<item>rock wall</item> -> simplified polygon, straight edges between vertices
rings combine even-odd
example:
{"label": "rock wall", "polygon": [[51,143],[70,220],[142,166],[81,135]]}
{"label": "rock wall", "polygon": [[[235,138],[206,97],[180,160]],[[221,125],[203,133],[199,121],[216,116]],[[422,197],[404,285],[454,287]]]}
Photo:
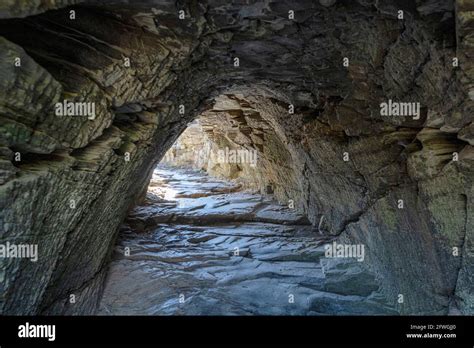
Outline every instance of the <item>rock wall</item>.
{"label": "rock wall", "polygon": [[197,170],[207,169],[204,159],[207,155],[209,150],[210,141],[205,135],[199,122],[196,120],[188,125],[184,132],[179,137],[169,150],[165,154],[160,163],[161,164],[171,166],[193,168]]}
{"label": "rock wall", "polygon": [[[254,143],[244,134],[244,130],[234,120],[231,115],[232,111],[223,109],[225,103],[233,102],[228,95],[222,95],[216,98],[213,108],[201,114],[195,121],[188,125],[186,129],[179,137],[161,160],[160,164],[173,167],[192,168],[196,170],[202,170],[215,177],[228,179],[237,182],[241,188],[260,190],[262,194],[268,189],[262,172],[259,168],[259,151]],[[256,128],[250,131],[256,132]]]}
{"label": "rock wall", "polygon": [[[2,7],[0,25],[0,169],[1,243],[38,243],[40,258],[36,263],[23,259],[8,258],[0,265],[0,312],[8,314],[78,314],[94,312],[100,292],[104,271],[120,223],[131,206],[143,195],[153,168],[190,122],[199,115],[210,139],[216,144],[258,150],[257,168],[242,167],[242,175],[265,191],[269,185],[281,201],[293,200],[298,210],[305,212],[319,232],[335,235],[352,243],[364,243],[368,252],[364,265],[377,273],[384,296],[404,314],[473,313],[473,169],[474,155],[472,33],[474,4],[472,0],[442,1],[304,1],[194,2],[119,2],[107,0],[42,12],[70,4],[52,2],[48,8],[25,7],[17,13],[10,6]],[[55,104],[64,100],[95,103],[95,119],[55,115]],[[388,101],[421,103],[420,117],[382,117],[380,104]]]}

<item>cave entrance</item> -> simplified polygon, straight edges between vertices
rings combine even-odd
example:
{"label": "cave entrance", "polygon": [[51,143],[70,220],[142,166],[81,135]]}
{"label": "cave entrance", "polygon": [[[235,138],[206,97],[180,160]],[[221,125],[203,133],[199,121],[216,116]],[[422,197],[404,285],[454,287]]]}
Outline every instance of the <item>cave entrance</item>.
{"label": "cave entrance", "polygon": [[[158,167],[168,167],[192,170],[203,171],[213,177],[225,180],[229,180],[243,189],[253,190],[264,195],[273,195],[282,205],[289,205],[287,186],[297,187],[296,177],[299,169],[292,166],[293,158],[280,130],[277,129],[282,121],[270,115],[263,116],[258,106],[266,97],[231,92],[212,98],[212,106],[198,115],[193,121],[189,123],[179,136],[162,157]],[[285,114],[287,108],[280,106],[278,112]],[[295,208],[300,211],[305,211],[301,204]]]}
{"label": "cave entrance", "polygon": [[[2,233],[2,239],[22,243],[27,237],[49,252],[36,264],[11,259],[3,270],[2,314],[47,314],[90,313],[95,310],[96,298],[117,230],[130,207],[144,191],[156,164],[197,113],[208,141],[196,165],[207,172],[174,168],[162,171],[157,187],[168,187],[163,197],[149,193],[146,201],[136,208],[121,227],[124,233],[111,273],[121,277],[105,296],[123,295],[114,303],[129,303],[123,308],[110,307],[113,313],[126,313],[134,299],[154,299],[135,304],[133,313],[216,313],[218,307],[226,314],[339,314],[403,313],[440,315],[451,312],[451,302],[464,314],[473,314],[471,243],[474,151],[472,46],[472,7],[469,1],[416,0],[416,6],[403,6],[408,1],[243,1],[177,2],[165,1],[115,2],[103,1],[62,8],[71,1],[33,1],[46,6],[23,6],[17,12],[17,1],[9,1],[0,18],[1,96],[0,110]],[[368,274],[345,264],[331,272],[331,259],[320,260],[322,236],[297,211],[303,211],[319,231],[353,244],[366,244],[368,266],[383,283],[375,285]],[[383,112],[384,104],[400,109],[408,104],[420,109],[408,118],[405,112]],[[218,148],[215,158],[206,155],[206,146]],[[73,106],[67,115],[55,106]],[[174,148],[179,160],[187,150]],[[195,152],[185,161],[195,165]],[[70,303],[72,293],[80,302]],[[185,10],[185,19],[176,16]],[[271,194],[279,204],[263,193]]]}
{"label": "cave entrance", "polygon": [[[101,304],[103,314],[128,314],[132,313],[163,314],[243,315],[248,314],[306,314],[310,309],[307,301],[301,300],[307,291],[304,282],[311,282],[322,276],[319,261],[326,238],[316,233],[310,221],[295,209],[277,202],[272,194],[262,194],[256,177],[261,169],[260,159],[264,159],[264,151],[259,153],[249,142],[251,131],[241,125],[246,118],[234,110],[223,115],[221,110],[207,112],[191,122],[165,154],[153,172],[145,202],[134,209],[123,225],[118,244],[119,251],[111,264]],[[126,247],[130,252],[130,256],[122,256]],[[217,123],[215,117],[220,117],[221,122]],[[239,125],[234,119],[240,117]]]}
{"label": "cave entrance", "polygon": [[[239,125],[230,117],[236,110],[224,112],[219,103],[224,97],[219,97],[214,110],[205,112],[188,124],[186,128],[166,152],[155,169],[148,188],[148,195],[167,201],[176,203],[179,207],[192,206],[193,202],[186,199],[203,198],[207,196],[215,196],[221,194],[230,194],[245,190],[255,194],[259,193],[268,195],[272,193],[267,190],[270,184],[260,187],[262,172],[258,166],[259,154],[254,144],[242,142],[240,138],[243,134]],[[221,117],[220,123],[215,117]],[[200,204],[207,204],[207,202],[200,202]],[[229,210],[228,214],[235,214]]]}
{"label": "cave entrance", "polygon": [[255,180],[250,172],[251,168],[256,173],[259,155],[257,149],[237,143],[231,139],[231,135],[229,131],[224,128],[219,129],[216,125],[210,125],[205,118],[198,118],[190,123],[184,131],[165,154],[158,166],[177,167],[198,170],[202,170],[213,176],[232,180],[236,180],[248,186],[255,186]]}

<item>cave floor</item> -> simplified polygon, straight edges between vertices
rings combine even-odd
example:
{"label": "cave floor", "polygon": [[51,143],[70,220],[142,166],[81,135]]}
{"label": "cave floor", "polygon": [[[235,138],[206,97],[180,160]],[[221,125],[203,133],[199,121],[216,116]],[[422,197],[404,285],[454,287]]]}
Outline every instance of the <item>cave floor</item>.
{"label": "cave floor", "polygon": [[324,245],[331,241],[317,232],[304,217],[266,197],[240,189],[235,184],[216,179],[194,170],[159,167],[154,172],[146,202],[134,209],[122,226],[109,270],[98,313],[104,315],[307,315],[334,314],[396,314],[386,306],[378,291],[378,286],[374,279],[354,261],[324,258]]}

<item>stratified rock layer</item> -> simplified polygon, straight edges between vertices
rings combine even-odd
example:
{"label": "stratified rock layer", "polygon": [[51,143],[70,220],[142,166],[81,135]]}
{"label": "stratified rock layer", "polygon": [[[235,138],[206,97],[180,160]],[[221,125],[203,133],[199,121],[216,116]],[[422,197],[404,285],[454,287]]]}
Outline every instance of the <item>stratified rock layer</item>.
{"label": "stratified rock layer", "polygon": [[[96,308],[104,273],[120,223],[147,187],[152,170],[189,122],[201,114],[210,137],[216,145],[259,150],[257,168],[242,168],[243,176],[263,190],[270,186],[278,199],[286,204],[290,199],[323,234],[338,235],[342,241],[365,244],[369,254],[364,264],[383,284],[383,294],[392,308],[403,294],[400,313],[473,313],[473,160],[473,0],[443,1],[422,0],[412,1],[309,1],[192,2],[179,6],[173,1],[129,3],[103,0],[65,8],[68,2],[31,3],[32,7],[8,5],[1,8],[0,38],[0,170],[1,243],[38,243],[40,255],[38,263],[12,258],[0,264],[0,312],[9,314],[60,313],[92,313]],[[95,103],[97,118],[55,116],[54,104],[64,100]],[[380,116],[380,103],[390,101],[421,103],[420,118]],[[76,296],[76,304],[69,301],[71,293]]]}
{"label": "stratified rock layer", "polygon": [[146,202],[135,208],[121,228],[122,232],[108,275],[98,314],[115,315],[143,314],[154,315],[316,315],[397,314],[397,309],[387,306],[374,275],[363,269],[363,253],[349,258],[326,257],[327,246],[331,244],[330,238],[317,233],[305,218],[287,207],[276,204],[270,199],[244,191],[232,192],[233,186],[197,171],[160,167],[155,170]]}

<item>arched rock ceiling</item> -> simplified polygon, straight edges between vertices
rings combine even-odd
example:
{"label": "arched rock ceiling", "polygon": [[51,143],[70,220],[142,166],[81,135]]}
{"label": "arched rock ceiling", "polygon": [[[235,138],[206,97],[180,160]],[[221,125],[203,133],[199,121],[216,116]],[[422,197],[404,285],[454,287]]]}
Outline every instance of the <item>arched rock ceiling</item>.
{"label": "arched rock ceiling", "polygon": [[[41,263],[25,265],[14,259],[5,265],[1,311],[7,313],[91,313],[94,308],[119,223],[146,187],[152,168],[190,121],[202,113],[216,116],[215,98],[224,95],[239,99],[239,108],[250,114],[237,120],[240,133],[250,129],[257,138],[261,125],[270,125],[265,143],[254,139],[250,142],[265,154],[264,178],[278,185],[276,192],[281,199],[294,198],[320,230],[366,244],[373,252],[368,258],[373,271],[382,279],[386,298],[394,304],[399,293],[411,293],[400,313],[448,313],[453,302],[464,313],[472,313],[472,222],[473,96],[472,0],[423,0],[218,1],[4,1],[0,8],[0,81],[1,201],[4,240],[28,239],[46,247],[47,256]],[[380,117],[380,103],[389,100],[421,103],[421,119]],[[97,118],[55,116],[52,106],[64,100],[95,102]],[[81,294],[75,307],[68,304],[69,293]],[[463,258],[452,258],[452,247],[463,250]],[[342,162],[342,152],[349,152],[352,161]],[[75,209],[65,209],[72,198],[78,203]],[[295,115],[287,114],[288,104],[295,105]],[[233,115],[227,108],[219,111],[226,118]],[[401,196],[407,209],[396,208]],[[460,161],[452,162],[452,153],[458,151]],[[21,57],[21,68],[10,63]],[[179,105],[185,105],[185,115],[179,114]],[[397,19],[399,9],[404,12],[404,20]],[[185,10],[185,19],[179,19],[179,10]],[[459,67],[453,67],[453,58],[459,58]],[[124,161],[125,153],[131,154],[131,162]],[[349,66],[343,66],[343,58],[349,58]],[[15,162],[16,152],[23,160]],[[294,10],[294,20],[287,17]]]}
{"label": "arched rock ceiling", "polygon": [[[103,116],[92,124],[86,120],[74,120],[74,126],[81,128],[81,132],[64,137],[54,130],[41,129],[49,138],[43,149],[28,149],[35,152],[48,152],[65,142],[73,148],[82,147],[110,125],[114,117],[111,108],[136,103],[149,110],[182,104],[187,105],[190,118],[195,108],[207,106],[206,101],[230,88],[255,91],[256,87],[273,91],[282,102],[314,108],[324,108],[328,100],[337,101],[338,108],[334,111],[343,127],[349,118],[360,119],[359,132],[368,133],[373,131],[367,124],[381,121],[378,104],[388,99],[420,102],[423,109],[422,120],[415,122],[395,118],[382,120],[386,123],[415,127],[429,126],[456,133],[469,125],[472,105],[462,84],[468,63],[456,41],[453,6],[452,2],[420,1],[415,2],[397,1],[323,1],[326,7],[315,1],[254,1],[239,3],[214,1],[177,3],[173,1],[147,2],[101,1],[76,7],[76,20],[69,20],[69,8],[19,20],[3,21],[1,29],[5,37],[25,49],[27,54],[48,71],[61,86],[52,81],[44,88],[97,100]],[[451,61],[458,53],[462,69],[453,69]],[[32,62],[39,78],[49,78],[48,74]],[[399,9],[404,11],[405,20],[398,20],[396,16]],[[130,58],[131,68],[124,68],[124,58]],[[13,56],[18,48],[6,42]],[[232,64],[235,57],[239,57],[240,65],[237,69]],[[466,139],[471,137],[469,128],[462,131]],[[349,67],[343,67],[343,57],[349,58]],[[294,11],[295,20],[288,19],[288,11]],[[178,12],[185,10],[185,19],[179,19]],[[29,95],[30,100],[38,104],[34,95]],[[26,110],[15,110],[23,117]],[[6,103],[14,96],[5,95]]]}

